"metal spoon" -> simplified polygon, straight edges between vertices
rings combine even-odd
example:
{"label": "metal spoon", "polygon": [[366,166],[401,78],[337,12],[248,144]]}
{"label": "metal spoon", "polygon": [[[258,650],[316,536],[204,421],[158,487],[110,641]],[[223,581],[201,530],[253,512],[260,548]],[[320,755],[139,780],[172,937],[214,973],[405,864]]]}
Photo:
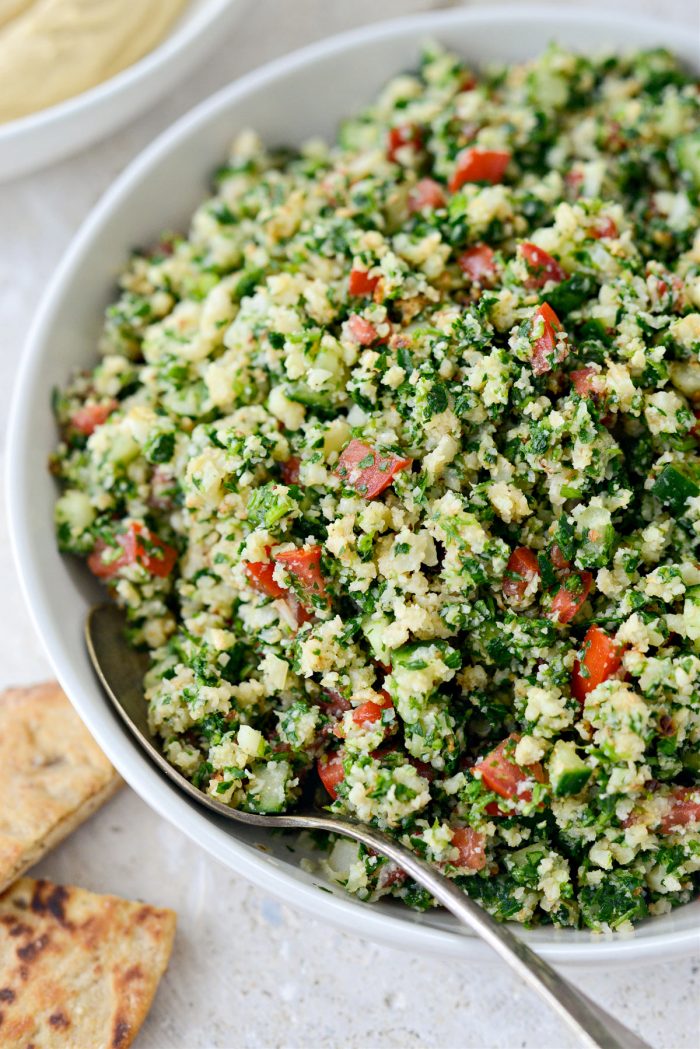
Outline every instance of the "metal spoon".
{"label": "metal spoon", "polygon": [[544,999],[577,1035],[582,1045],[599,1049],[650,1049],[649,1045],[611,1016],[563,978],[511,931],[509,927],[499,923],[444,875],[408,849],[380,831],[367,825],[320,811],[297,812],[283,815],[259,815],[234,809],[212,798],[194,786],[170,764],[159,751],[149,730],[143,688],[146,659],[127,644],[124,634],[124,616],[114,604],[105,604],[93,608],[88,615],[85,630],[88,652],[97,676],[121,717],[141,745],[166,776],[199,804],[230,820],[270,828],[329,831],[356,840],[394,861],[437,900],[480,937]]}

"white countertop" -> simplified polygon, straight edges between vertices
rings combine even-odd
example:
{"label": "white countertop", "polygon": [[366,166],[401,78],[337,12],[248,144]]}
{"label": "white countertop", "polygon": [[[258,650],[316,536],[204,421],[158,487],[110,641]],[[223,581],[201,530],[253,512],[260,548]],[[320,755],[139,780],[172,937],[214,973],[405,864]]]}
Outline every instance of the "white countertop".
{"label": "white countertop", "polygon": [[[136,1046],[140,1049],[250,1049],[254,1047],[429,1047],[433,1049],[534,1047],[556,1049],[573,1044],[543,1006],[498,964],[478,967],[400,953],[340,933],[272,899],[214,862],[127,789],[43,862],[38,869],[51,878],[176,908],[181,919],[172,962]],[[426,0],[252,0],[247,14],[211,58],[165,101],[113,138],[59,165],[0,188],[0,420],[6,420],[14,372],[29,321],[47,279],[80,221],[117,173],[162,129],[212,91],[267,59],[325,35],[381,18],[453,4]],[[575,973],[577,983],[654,1045],[671,1049],[700,1046],[700,957],[646,968]],[[0,686],[46,679],[51,673],[24,606],[9,552],[4,514],[0,516],[0,634],[3,640]],[[615,9],[637,11],[683,22],[698,36],[700,12],[699,0],[616,0]],[[586,6],[610,9],[610,0],[587,0]]]}

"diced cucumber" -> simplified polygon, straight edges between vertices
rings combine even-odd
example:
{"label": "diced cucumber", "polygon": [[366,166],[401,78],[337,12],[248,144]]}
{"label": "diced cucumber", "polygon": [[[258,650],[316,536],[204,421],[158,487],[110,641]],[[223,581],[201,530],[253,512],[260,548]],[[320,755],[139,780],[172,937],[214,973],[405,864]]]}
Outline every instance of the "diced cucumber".
{"label": "diced cucumber", "polygon": [[700,640],[700,586],[693,586],[686,590],[683,613],[686,634],[691,641],[696,642]]}
{"label": "diced cucumber", "polygon": [[247,755],[254,758],[263,756],[265,752],[266,746],[264,738],[260,732],[248,725],[245,724],[240,726],[237,736],[237,744]]}
{"label": "diced cucumber", "polygon": [[694,773],[700,772],[700,751],[696,750],[690,750],[683,753],[682,758],[683,767]]}
{"label": "diced cucumber", "polygon": [[383,637],[387,629],[390,624],[390,620],[385,616],[378,617],[374,616],[371,617],[367,616],[362,621],[361,629],[369,644],[375,658],[379,661],[387,665],[392,664],[392,652],[384,645]]}
{"label": "diced cucumber", "polygon": [[86,493],[75,489],[67,489],[58,500],[55,507],[54,514],[59,546],[62,551],[80,554],[88,552],[94,543],[92,537],[87,531],[95,519],[96,514],[89,497]]}
{"label": "diced cucumber", "polygon": [[549,777],[553,793],[557,797],[569,796],[579,793],[589,780],[592,771],[578,754],[574,743],[560,740],[555,745],[551,753],[548,765]]}
{"label": "diced cucumber", "polygon": [[653,494],[659,499],[661,503],[669,507],[676,515],[681,516],[685,513],[687,500],[700,495],[700,485],[692,478],[675,465],[667,465],[656,480],[652,488]]}
{"label": "diced cucumber", "polygon": [[330,409],[332,406],[329,390],[313,390],[305,383],[301,381],[285,384],[284,390],[284,394],[288,400],[305,405],[305,406],[320,409]]}
{"label": "diced cucumber", "polygon": [[270,762],[256,769],[248,785],[248,801],[250,806],[254,811],[263,812],[281,812],[287,807],[287,785],[291,772],[290,766],[287,761]]}
{"label": "diced cucumber", "polygon": [[687,181],[700,191],[700,131],[697,130],[681,136],[676,140],[672,148],[678,168]]}
{"label": "diced cucumber", "polygon": [[579,543],[575,560],[577,567],[584,568],[598,568],[603,567],[609,562],[615,538],[615,532],[611,522],[611,514],[607,509],[597,506],[587,506],[576,520],[576,535]]}
{"label": "diced cucumber", "polygon": [[461,664],[461,655],[444,640],[437,640],[429,642],[420,641],[407,644],[396,650],[393,654],[393,665],[410,670],[422,670],[438,659],[451,669],[458,669]]}

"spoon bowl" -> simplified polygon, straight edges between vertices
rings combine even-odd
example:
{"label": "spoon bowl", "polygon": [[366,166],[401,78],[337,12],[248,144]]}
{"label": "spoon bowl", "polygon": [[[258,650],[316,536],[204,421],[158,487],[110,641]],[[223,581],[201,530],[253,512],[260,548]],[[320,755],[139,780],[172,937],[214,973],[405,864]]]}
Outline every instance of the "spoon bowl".
{"label": "spoon bowl", "polygon": [[571,985],[508,928],[495,920],[446,876],[407,848],[378,829],[351,819],[328,814],[318,809],[274,815],[253,813],[230,807],[199,790],[170,764],[160,751],[149,729],[143,682],[149,659],[128,645],[125,636],[125,617],[115,604],[102,604],[92,608],[88,614],[85,627],[86,644],[91,662],[103,689],[127,727],[150,757],[174,784],[201,805],[234,822],[297,831],[319,830],[348,837],[389,858],[432,894],[434,898],[481,938],[547,1002],[578,1036],[581,1045],[598,1049],[651,1049],[648,1045]]}

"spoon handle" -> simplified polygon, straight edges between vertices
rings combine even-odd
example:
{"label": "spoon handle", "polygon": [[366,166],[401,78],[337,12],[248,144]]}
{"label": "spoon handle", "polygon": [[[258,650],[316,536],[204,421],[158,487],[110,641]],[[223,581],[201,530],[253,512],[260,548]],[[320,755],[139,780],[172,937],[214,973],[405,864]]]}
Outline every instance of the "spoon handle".
{"label": "spoon handle", "polygon": [[404,846],[374,828],[339,818],[310,814],[288,817],[298,828],[301,820],[310,829],[324,829],[359,841],[394,861],[465,925],[475,932],[543,998],[577,1035],[582,1045],[596,1049],[650,1049],[649,1045],[574,987],[533,951],[505,925],[498,922],[477,903],[470,898],[448,878]]}

